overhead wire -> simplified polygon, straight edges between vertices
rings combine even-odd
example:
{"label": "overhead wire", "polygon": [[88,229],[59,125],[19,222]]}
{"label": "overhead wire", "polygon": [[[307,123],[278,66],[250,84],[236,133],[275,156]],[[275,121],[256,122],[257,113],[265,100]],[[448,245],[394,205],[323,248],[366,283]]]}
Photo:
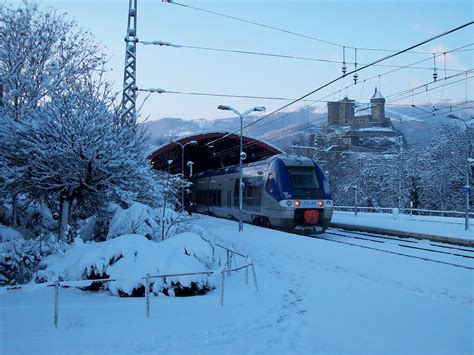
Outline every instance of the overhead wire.
{"label": "overhead wire", "polygon": [[[156,41],[140,40],[136,42],[145,45],[156,45],[164,47],[179,48],[195,49],[200,50],[222,52],[227,53],[231,53],[260,56],[273,57],[287,59],[321,62],[325,63],[342,64],[349,64],[354,65],[354,62],[349,62],[337,60],[319,58],[290,55],[274,53],[259,52],[247,50],[226,49],[200,46],[195,46],[176,44],[172,44],[168,42],[160,41]],[[385,64],[378,64],[373,66],[381,67],[396,68],[401,67],[401,66]],[[409,69],[422,70],[433,70],[433,67],[413,67],[413,66]],[[460,70],[447,68],[446,71],[454,71],[458,72],[463,70]],[[357,63],[363,65],[365,63]]]}
{"label": "overhead wire", "polygon": [[[150,89],[138,88],[137,91],[144,91],[152,93],[158,93],[162,94],[166,93],[171,94],[204,96],[241,98],[258,99],[290,101],[295,101],[312,102],[312,106],[317,103],[327,102],[327,98],[335,94],[336,92],[330,94],[318,100],[303,100],[281,97],[258,96],[254,95],[244,95],[226,94],[214,93],[192,92],[171,91],[162,89]],[[371,80],[375,78],[379,78],[382,76],[390,74],[402,69],[410,68],[417,64],[431,60],[431,57],[402,66],[396,66],[396,69],[381,73],[363,80],[363,85],[365,85],[365,81]],[[446,55],[448,53],[457,52],[466,50],[465,48],[473,45],[474,43],[470,43],[440,54],[434,55],[436,56]],[[141,41],[140,42],[158,44],[167,42],[156,41],[150,42]],[[465,73],[465,70],[460,73],[450,76],[451,78]],[[346,89],[356,85],[359,83],[354,83],[346,86]],[[286,115],[281,117],[277,117],[275,120],[288,116]],[[424,86],[431,84],[431,82],[423,85]],[[364,69],[362,66],[359,70]],[[345,75],[346,76],[352,73],[352,72]],[[178,45],[170,45],[173,46],[180,46]],[[366,65],[370,67],[370,64]]]}
{"label": "overhead wire", "polygon": [[[439,89],[443,90],[445,88],[451,87],[456,85],[457,84],[463,83],[467,80],[471,80],[474,76],[468,76],[470,77],[460,79],[449,83],[444,83],[441,85],[429,88],[423,91],[411,94],[412,93],[407,93],[404,95],[388,101],[386,101],[386,104],[391,105],[395,102],[405,99],[424,94],[427,92],[435,91],[436,92],[435,90]],[[442,100],[437,100],[440,101]]]}
{"label": "overhead wire", "polygon": [[[136,90],[141,92],[145,92],[163,94],[171,94],[186,95],[199,96],[222,97],[237,98],[258,99],[271,100],[292,101],[296,98],[277,97],[263,96],[247,95],[227,94],[216,93],[194,92],[188,92],[176,91],[154,88],[137,88]],[[304,100],[307,101],[314,101],[312,100]]]}
{"label": "overhead wire", "polygon": [[[252,125],[276,113],[281,111],[297,102],[302,100],[311,95],[327,87],[351,74],[361,71],[373,65],[389,59],[409,51],[422,45],[430,42],[434,40],[455,32],[473,24],[474,24],[474,21],[471,21],[462,25],[432,37],[428,39],[406,48],[397,52],[384,57],[373,62],[351,71],[338,77],[315,89],[311,91],[297,99],[279,108],[251,123],[245,126],[245,129]],[[225,135],[217,140],[223,139],[228,135]],[[228,133],[231,134],[236,132],[239,130]]]}
{"label": "overhead wire", "polygon": [[[237,21],[268,29],[287,34],[311,40],[318,42],[327,44],[335,46],[342,48],[358,49],[364,51],[391,52],[396,54],[400,50],[391,49],[373,48],[369,48],[350,46],[332,41],[327,40],[304,34],[285,29],[284,29],[254,21],[249,20],[234,16],[225,14],[218,12],[197,7],[181,3],[171,0],[163,0],[163,2],[194,10]],[[415,51],[409,51],[409,53],[431,55],[433,52]]]}
{"label": "overhead wire", "polygon": [[[433,58],[429,58],[421,60],[400,67],[400,68],[395,69],[391,70],[369,77],[363,80],[366,81],[376,79],[381,76],[385,76],[386,75],[391,74],[400,70],[408,68],[410,66],[422,63],[430,60]],[[473,46],[473,43],[468,44],[446,52],[446,53],[450,53],[457,52],[469,46]],[[336,90],[338,91],[331,92],[333,93],[327,95],[320,100],[323,100],[334,95],[341,91],[341,89]],[[351,83],[344,88],[346,89],[357,85],[360,83]],[[464,74],[465,72],[466,71],[461,72]]]}

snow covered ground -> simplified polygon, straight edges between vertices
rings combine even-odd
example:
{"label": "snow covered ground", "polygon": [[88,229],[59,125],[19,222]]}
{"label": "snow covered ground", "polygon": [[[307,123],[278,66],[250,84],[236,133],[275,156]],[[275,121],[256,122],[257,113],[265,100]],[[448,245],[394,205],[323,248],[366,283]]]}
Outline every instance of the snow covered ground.
{"label": "snow covered ground", "polygon": [[473,336],[474,332],[474,280],[472,271],[445,265],[280,232],[244,224],[244,232],[239,234],[236,222],[200,216],[194,224],[205,229],[215,241],[251,256],[255,263],[259,292],[255,292],[252,282],[245,286],[243,271],[226,279],[224,308],[220,306],[220,287],[204,296],[181,298],[160,296],[152,298],[150,320],[145,317],[145,298],[120,298],[104,293],[88,293],[73,289],[61,289],[59,297],[59,329],[53,327],[53,290],[49,288],[32,291],[10,291],[0,294],[0,354],[150,354],[154,353],[185,354],[309,353],[322,354],[474,354]]}
{"label": "snow covered ground", "polygon": [[431,235],[474,240],[474,218],[469,219],[469,229],[465,231],[465,218],[459,218],[427,216],[384,213],[364,213],[358,212],[357,216],[352,212],[336,212],[333,216],[332,222],[337,223],[348,224],[360,226],[368,226],[381,228],[396,231],[413,232]]}

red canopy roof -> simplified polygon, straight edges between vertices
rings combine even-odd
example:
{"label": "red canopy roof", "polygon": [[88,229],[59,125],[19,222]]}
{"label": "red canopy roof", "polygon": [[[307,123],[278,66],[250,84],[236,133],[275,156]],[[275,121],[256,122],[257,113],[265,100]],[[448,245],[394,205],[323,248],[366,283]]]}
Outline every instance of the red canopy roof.
{"label": "red canopy roof", "polygon": [[[175,140],[164,145],[150,155],[153,166],[157,169],[165,171],[168,169],[168,160],[172,160],[170,167],[170,172],[176,174],[181,172],[183,145],[184,147],[184,167],[185,175],[190,174],[187,165],[188,160],[193,162],[193,173],[235,165],[239,163],[239,159],[238,155],[239,151],[240,136],[226,132],[209,132],[185,137]],[[282,153],[280,149],[254,138],[243,136],[243,151],[248,155],[244,163],[251,163],[268,157],[274,155]],[[197,144],[190,144],[193,140]]]}

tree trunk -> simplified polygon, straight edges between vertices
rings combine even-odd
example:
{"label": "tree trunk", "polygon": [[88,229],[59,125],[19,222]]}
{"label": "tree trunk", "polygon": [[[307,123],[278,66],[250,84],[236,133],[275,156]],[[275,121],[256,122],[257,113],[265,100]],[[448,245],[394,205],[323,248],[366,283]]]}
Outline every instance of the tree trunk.
{"label": "tree trunk", "polygon": [[62,241],[71,242],[68,240],[66,240],[69,228],[69,224],[70,208],[71,202],[67,197],[65,198],[61,198],[60,217],[61,215],[60,222],[60,231],[59,240],[64,240]]}
{"label": "tree trunk", "polygon": [[18,225],[18,195],[16,192],[12,197],[12,225],[13,227],[17,227]]}

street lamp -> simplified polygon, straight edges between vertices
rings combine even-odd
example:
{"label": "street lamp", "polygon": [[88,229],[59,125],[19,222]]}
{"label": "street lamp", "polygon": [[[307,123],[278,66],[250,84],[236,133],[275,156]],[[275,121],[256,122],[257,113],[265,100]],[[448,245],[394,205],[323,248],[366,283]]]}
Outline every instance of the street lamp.
{"label": "street lamp", "polygon": [[190,171],[189,173],[189,177],[192,177],[193,173],[193,166],[194,162],[192,161],[188,161],[187,163],[187,167],[188,166]]}
{"label": "street lamp", "polygon": [[450,113],[447,117],[452,119],[456,119],[461,121],[465,124],[466,128],[466,137],[467,151],[468,157],[467,155],[466,180],[466,185],[463,189],[466,195],[465,206],[465,230],[469,230],[469,205],[470,183],[469,179],[470,175],[470,164],[471,148],[469,132],[469,127],[465,119],[464,119]]}
{"label": "street lamp", "polygon": [[239,171],[240,169],[239,178],[239,232],[243,232],[243,194],[242,190],[243,180],[243,161],[246,157],[246,154],[243,152],[242,135],[243,118],[247,115],[252,112],[265,112],[265,107],[261,106],[257,106],[252,108],[248,110],[243,113],[241,113],[232,107],[223,105],[219,105],[218,109],[226,111],[231,111],[235,113],[240,119],[240,140],[239,163]]}
{"label": "street lamp", "polygon": [[[184,144],[184,145],[176,141],[173,141],[173,143],[178,144],[181,148],[181,171],[183,179],[184,179],[184,150],[187,145],[197,145],[197,141],[193,140]],[[182,185],[181,190],[181,202],[183,208],[184,206],[184,185]]]}

